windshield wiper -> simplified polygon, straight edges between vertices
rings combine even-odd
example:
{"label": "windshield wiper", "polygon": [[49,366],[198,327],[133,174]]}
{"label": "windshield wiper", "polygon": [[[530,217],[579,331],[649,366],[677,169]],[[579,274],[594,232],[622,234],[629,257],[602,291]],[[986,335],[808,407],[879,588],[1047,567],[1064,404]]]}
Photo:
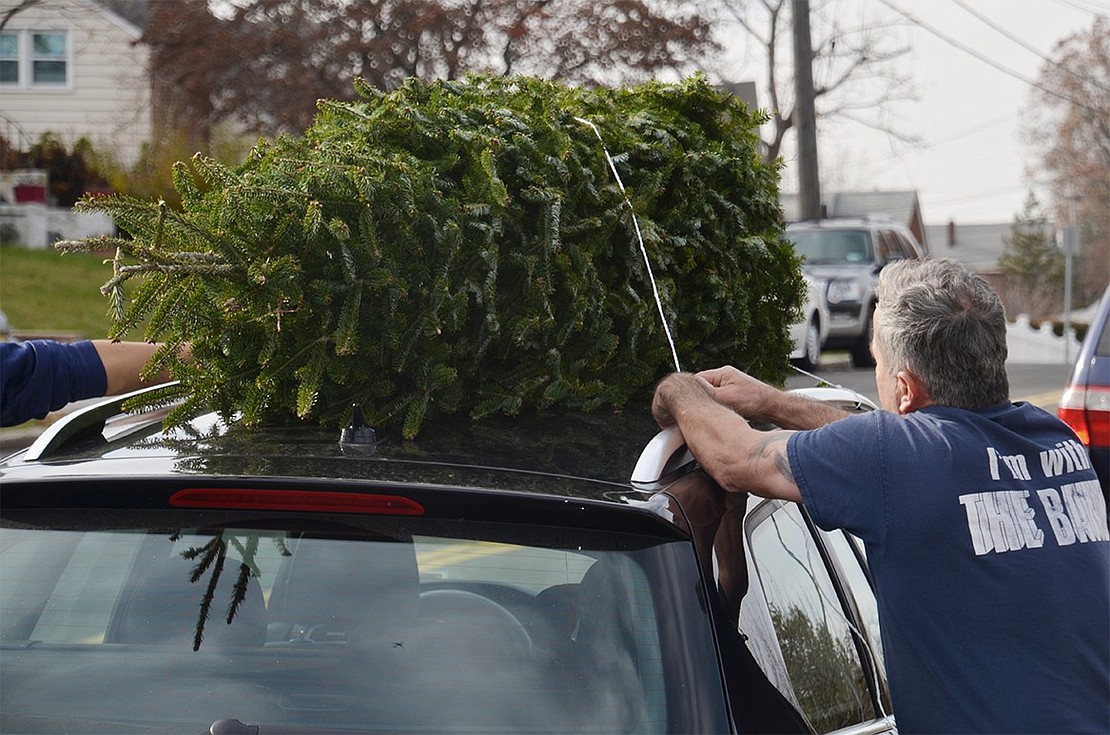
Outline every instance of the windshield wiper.
{"label": "windshield wiper", "polygon": [[214,721],[205,735],[332,735],[341,732],[345,735],[381,735],[381,730],[354,731],[347,729],[339,730],[323,728],[315,728],[246,724],[235,718],[227,718]]}

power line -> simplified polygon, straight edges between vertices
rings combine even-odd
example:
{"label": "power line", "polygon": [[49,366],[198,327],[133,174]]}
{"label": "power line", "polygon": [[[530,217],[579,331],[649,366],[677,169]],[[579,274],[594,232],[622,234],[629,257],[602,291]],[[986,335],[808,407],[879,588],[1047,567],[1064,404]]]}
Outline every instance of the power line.
{"label": "power line", "polygon": [[1090,2],[1086,3],[1074,0],[1054,0],[1058,4],[1076,11],[1090,14],[1092,16],[1110,12],[1110,4],[1103,6],[1095,2]]}
{"label": "power line", "polygon": [[1028,190],[1030,186],[1022,184],[982,191],[976,194],[942,198],[934,198],[929,203],[935,206],[966,204],[1009,196],[1020,191]]}
{"label": "power line", "polygon": [[1031,52],[1047,63],[1082,81],[1104,89],[1108,89],[1097,80],[1079,73],[1066,66],[1060,64],[1043,54],[1037,48],[1011,33],[980,12],[971,7],[963,0],[951,0],[957,5],[997,32]]}
{"label": "power line", "polygon": [[927,142],[927,147],[933,147],[955,141],[974,134],[986,129],[1011,120],[1017,117],[1017,113],[1013,112],[1005,115],[950,134],[946,136],[933,140]]}
{"label": "power line", "polygon": [[880,0],[880,2],[904,17],[912,23],[934,35],[950,45],[978,59],[1000,71],[1021,81],[1030,86],[1082,109],[1094,115],[1102,115],[1101,111],[1049,87],[1043,85],[1011,69],[970,47],[962,43],[911,15],[888,0]]}

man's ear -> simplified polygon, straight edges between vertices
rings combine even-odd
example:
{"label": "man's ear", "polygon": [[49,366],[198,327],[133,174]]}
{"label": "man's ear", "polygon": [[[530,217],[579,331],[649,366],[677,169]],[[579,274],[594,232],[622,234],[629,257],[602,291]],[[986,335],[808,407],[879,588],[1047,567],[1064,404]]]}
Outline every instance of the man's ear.
{"label": "man's ear", "polygon": [[921,379],[913,373],[905,370],[898,372],[896,376],[896,386],[895,390],[896,408],[898,414],[903,415],[930,405],[932,401],[927,389]]}

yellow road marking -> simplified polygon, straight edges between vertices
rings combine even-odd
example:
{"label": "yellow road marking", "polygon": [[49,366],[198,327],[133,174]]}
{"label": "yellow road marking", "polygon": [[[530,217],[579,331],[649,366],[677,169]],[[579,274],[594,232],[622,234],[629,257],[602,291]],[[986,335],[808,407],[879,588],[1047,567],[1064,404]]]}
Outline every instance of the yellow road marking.
{"label": "yellow road marking", "polygon": [[1019,397],[1015,400],[1028,402],[1043,408],[1048,407],[1054,407],[1058,404],[1063,393],[1063,388],[1052,391],[1048,391],[1032,395]]}
{"label": "yellow road marking", "polygon": [[418,562],[422,571],[430,571],[479,557],[487,557],[514,551],[521,547],[514,545],[490,542],[479,542],[475,541],[453,544],[431,551],[423,551],[418,553]]}

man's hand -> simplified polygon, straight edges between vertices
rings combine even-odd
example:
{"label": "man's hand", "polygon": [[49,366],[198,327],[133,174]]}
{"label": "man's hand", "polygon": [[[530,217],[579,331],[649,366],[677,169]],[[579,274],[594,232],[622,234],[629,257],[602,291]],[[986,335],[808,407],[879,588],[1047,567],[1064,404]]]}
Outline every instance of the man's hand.
{"label": "man's hand", "polygon": [[710,386],[710,395],[716,400],[750,421],[768,421],[767,405],[779,391],[732,366],[725,366],[715,369],[700,372],[696,375]]}
{"label": "man's hand", "polygon": [[675,412],[675,407],[694,399],[707,399],[712,388],[705,380],[687,373],[674,373],[663,379],[657,386],[653,397],[652,408],[652,414],[655,421],[662,429],[674,425],[678,422]]}
{"label": "man's hand", "polygon": [[780,390],[761,381],[731,366],[701,372],[696,375],[709,387],[709,395],[717,401],[752,422],[772,424],[785,429],[799,430],[814,429],[845,417],[848,412],[830,405]]}

